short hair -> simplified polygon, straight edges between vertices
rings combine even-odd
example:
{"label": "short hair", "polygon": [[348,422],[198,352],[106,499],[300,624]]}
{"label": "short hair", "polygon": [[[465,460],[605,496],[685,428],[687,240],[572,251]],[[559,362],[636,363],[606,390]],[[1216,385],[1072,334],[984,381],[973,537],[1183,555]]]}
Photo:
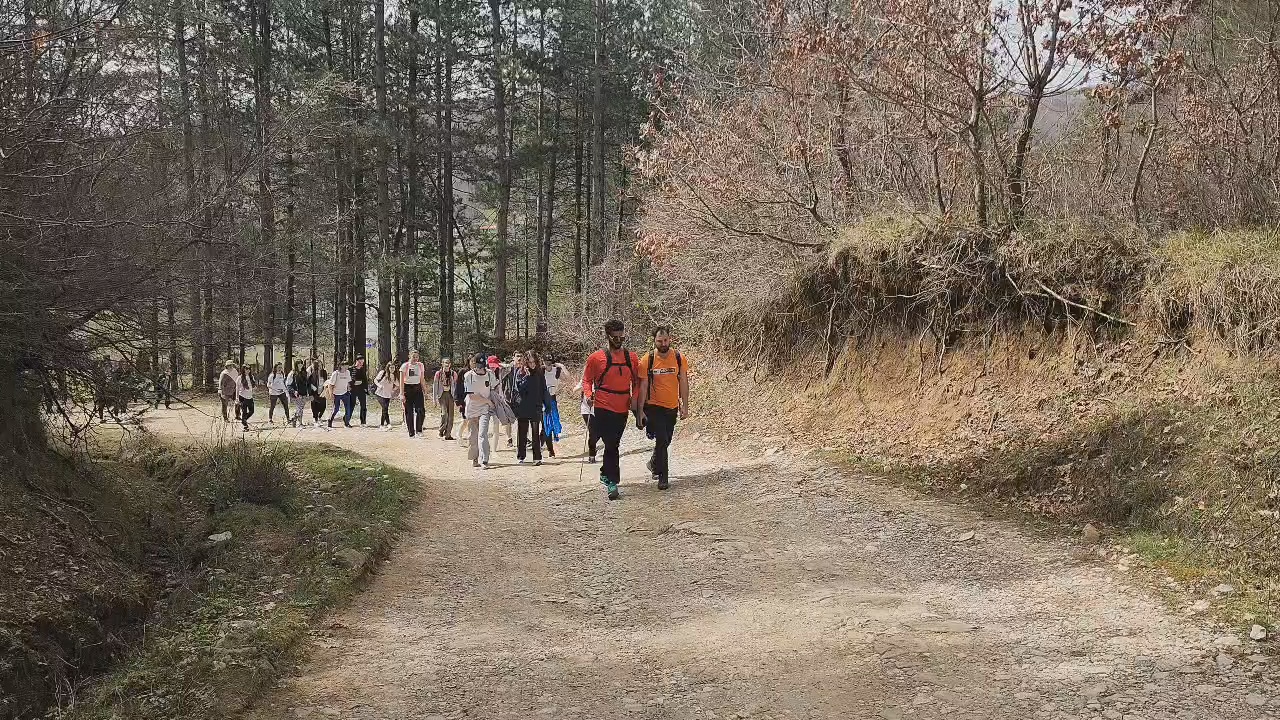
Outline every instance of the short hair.
{"label": "short hair", "polygon": [[447,362],[451,363],[452,361],[451,357],[446,356],[441,358],[441,362],[442,364],[446,362]]}
{"label": "short hair", "polygon": [[667,325],[660,325],[655,327],[653,331],[653,338],[655,338],[661,334],[665,334],[669,336],[674,335],[671,327]]}
{"label": "short hair", "polygon": [[625,331],[624,324],[619,319],[611,319],[605,323],[604,330],[606,334]]}

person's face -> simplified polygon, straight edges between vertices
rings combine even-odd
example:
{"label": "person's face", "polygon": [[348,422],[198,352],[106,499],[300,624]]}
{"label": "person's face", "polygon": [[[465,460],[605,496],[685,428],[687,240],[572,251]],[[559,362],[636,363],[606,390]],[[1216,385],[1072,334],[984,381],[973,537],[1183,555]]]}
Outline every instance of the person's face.
{"label": "person's face", "polygon": [[525,359],[521,356],[517,356],[514,360],[515,366],[522,369],[526,367]]}
{"label": "person's face", "polygon": [[451,360],[444,360],[442,364],[442,369],[446,372],[451,370]]}
{"label": "person's face", "polygon": [[621,349],[626,339],[625,331],[608,332],[608,339],[609,345],[612,350],[617,350]]}
{"label": "person's face", "polygon": [[666,333],[658,333],[654,339],[656,349],[661,353],[665,353],[669,351],[672,339],[670,335]]}
{"label": "person's face", "polygon": [[364,359],[360,359],[356,361],[355,367],[359,368],[363,368],[365,364],[365,360]]}
{"label": "person's face", "polygon": [[412,362],[416,363],[420,361],[420,355],[417,351],[411,352],[411,358],[410,358]]}

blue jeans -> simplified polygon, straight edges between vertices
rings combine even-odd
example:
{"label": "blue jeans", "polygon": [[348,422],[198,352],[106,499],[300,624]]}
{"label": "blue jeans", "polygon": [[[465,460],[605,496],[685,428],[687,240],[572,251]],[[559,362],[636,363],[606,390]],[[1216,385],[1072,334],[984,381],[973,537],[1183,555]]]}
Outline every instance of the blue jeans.
{"label": "blue jeans", "polygon": [[345,425],[349,427],[353,412],[352,396],[350,392],[339,395],[334,394],[334,403],[329,420],[330,428],[334,419],[337,415],[340,406],[345,406],[345,411],[343,420]]}

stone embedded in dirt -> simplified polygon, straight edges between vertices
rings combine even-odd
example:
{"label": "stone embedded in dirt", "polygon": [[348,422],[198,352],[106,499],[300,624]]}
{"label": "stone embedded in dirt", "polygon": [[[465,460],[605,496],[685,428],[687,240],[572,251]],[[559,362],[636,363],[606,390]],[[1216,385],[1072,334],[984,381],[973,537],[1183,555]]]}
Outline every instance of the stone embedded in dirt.
{"label": "stone embedded in dirt", "polygon": [[1261,707],[1267,705],[1267,698],[1263,695],[1256,693],[1252,693],[1246,696],[1245,700],[1248,705],[1255,707]]}
{"label": "stone embedded in dirt", "polygon": [[1105,694],[1108,688],[1107,684],[1097,684],[1095,685],[1087,686],[1080,691],[1080,695],[1084,697],[1087,700],[1096,700],[1104,694]]}
{"label": "stone embedded in dirt", "polygon": [[1268,635],[1266,628],[1260,625],[1254,624],[1249,633],[1250,640],[1259,641],[1264,640]]}
{"label": "stone embedded in dirt", "polygon": [[1215,647],[1224,650],[1239,649],[1241,645],[1241,641],[1239,637],[1233,634],[1226,634],[1215,639],[1214,642]]}
{"label": "stone embedded in dirt", "polygon": [[344,548],[335,553],[335,557],[351,570],[358,570],[363,568],[368,561],[368,554],[351,548]]}
{"label": "stone embedded in dirt", "polygon": [[1091,545],[1098,544],[1101,540],[1101,533],[1093,524],[1086,524],[1083,529],[1082,534],[1082,538],[1084,542]]}
{"label": "stone embedded in dirt", "polygon": [[1195,602],[1191,607],[1191,611],[1194,613],[1202,613],[1208,611],[1211,607],[1210,601],[1202,599]]}
{"label": "stone embedded in dirt", "polygon": [[1224,653],[1219,653],[1216,657],[1215,663],[1220,671],[1226,671],[1231,669],[1235,663],[1234,659]]}
{"label": "stone embedded in dirt", "polygon": [[208,536],[208,540],[215,544],[219,544],[228,541],[232,538],[232,534],[229,530],[224,532],[215,534]]}
{"label": "stone embedded in dirt", "polygon": [[1212,591],[1215,595],[1222,596],[1228,595],[1234,593],[1235,589],[1232,585],[1223,583],[1217,586]]}

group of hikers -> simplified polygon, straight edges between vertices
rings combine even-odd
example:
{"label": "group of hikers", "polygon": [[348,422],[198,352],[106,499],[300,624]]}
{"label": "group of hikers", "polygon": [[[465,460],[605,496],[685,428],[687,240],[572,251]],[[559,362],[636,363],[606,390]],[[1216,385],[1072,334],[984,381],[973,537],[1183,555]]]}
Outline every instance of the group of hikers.
{"label": "group of hikers", "polygon": [[[342,426],[351,428],[358,404],[360,426],[367,425],[367,396],[372,393],[380,407],[379,429],[391,430],[391,402],[398,399],[403,406],[404,424],[410,438],[424,438],[427,397],[439,411],[438,438],[454,442],[454,426],[461,420],[456,441],[465,446],[474,468],[490,469],[494,446],[505,433],[507,447],[515,447],[518,463],[543,464],[543,447],[553,459],[562,434],[559,399],[566,391],[569,370],[555,358],[531,350],[513,355],[505,364],[495,355],[473,353],[464,369],[445,357],[431,375],[416,349],[403,364],[387,363],[371,379],[363,356],[350,365],[338,359],[329,372],[319,360],[297,361],[288,372],[277,362],[264,382],[269,395],[268,422],[272,423],[278,405],[290,426],[303,427],[308,403],[314,429],[329,430],[341,413]],[[619,499],[621,441],[630,416],[655,444],[647,467],[661,490],[670,487],[669,448],[678,421],[689,416],[689,369],[686,359],[672,347],[673,333],[667,325],[656,328],[652,335],[653,347],[641,356],[626,348],[624,323],[613,319],[604,325],[607,347],[590,354],[574,392],[580,394],[580,412],[587,433],[584,462],[594,464],[603,444],[600,478],[610,500]],[[246,432],[255,413],[254,394],[257,382],[251,367],[228,361],[218,380],[224,422],[239,422]]]}

